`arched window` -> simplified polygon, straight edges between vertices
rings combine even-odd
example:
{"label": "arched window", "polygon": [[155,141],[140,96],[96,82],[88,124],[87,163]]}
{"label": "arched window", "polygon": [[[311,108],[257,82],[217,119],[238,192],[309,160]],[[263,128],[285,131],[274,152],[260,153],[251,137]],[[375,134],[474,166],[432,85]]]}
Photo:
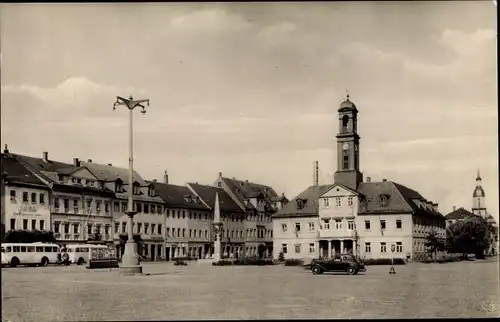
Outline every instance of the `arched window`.
{"label": "arched window", "polygon": [[343,133],[348,132],[349,132],[349,128],[348,130],[349,124],[349,117],[348,115],[344,115],[342,118],[342,131]]}

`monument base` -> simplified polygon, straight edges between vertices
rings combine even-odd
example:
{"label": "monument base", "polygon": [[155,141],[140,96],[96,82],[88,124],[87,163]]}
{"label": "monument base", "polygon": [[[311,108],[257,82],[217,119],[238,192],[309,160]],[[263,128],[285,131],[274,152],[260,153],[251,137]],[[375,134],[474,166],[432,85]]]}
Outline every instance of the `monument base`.
{"label": "monument base", "polygon": [[122,263],[120,267],[121,275],[130,276],[142,274],[142,267],[139,262],[139,257],[137,253],[137,244],[132,240],[128,240],[125,246],[124,254],[122,259]]}
{"label": "monument base", "polygon": [[131,276],[142,275],[142,266],[121,266],[120,269],[120,275],[125,276]]}

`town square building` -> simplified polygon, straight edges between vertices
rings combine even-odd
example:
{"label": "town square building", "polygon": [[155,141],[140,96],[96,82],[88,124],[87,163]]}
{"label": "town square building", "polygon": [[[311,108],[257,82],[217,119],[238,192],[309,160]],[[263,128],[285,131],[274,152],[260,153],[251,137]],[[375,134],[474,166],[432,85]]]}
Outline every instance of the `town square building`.
{"label": "town square building", "polygon": [[315,169],[313,185],[302,192],[273,216],[274,236],[274,257],[278,258],[281,252],[287,258],[306,258],[329,257],[336,253],[352,253],[363,258],[389,258],[394,257],[417,260],[425,253],[424,241],[428,233],[435,230],[441,238],[445,237],[445,218],[438,212],[438,205],[427,200],[416,191],[397,183],[384,179],[380,182],[374,182],[368,177],[363,182],[363,175],[359,170],[360,163],[358,126],[358,111],[354,103],[347,97],[338,110],[339,131],[336,137],[337,155],[337,170],[334,175],[334,183],[329,185],[318,185],[317,165]]}

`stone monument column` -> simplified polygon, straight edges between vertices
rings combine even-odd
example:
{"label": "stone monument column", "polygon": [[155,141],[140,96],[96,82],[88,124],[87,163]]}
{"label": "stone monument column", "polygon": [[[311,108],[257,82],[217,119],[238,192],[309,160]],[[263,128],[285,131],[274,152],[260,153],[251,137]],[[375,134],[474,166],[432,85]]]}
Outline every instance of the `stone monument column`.
{"label": "stone monument column", "polygon": [[218,193],[216,193],[214,209],[214,231],[215,235],[214,246],[214,257],[216,261],[220,261],[221,259],[221,236],[220,236],[222,225],[220,217],[220,209]]}

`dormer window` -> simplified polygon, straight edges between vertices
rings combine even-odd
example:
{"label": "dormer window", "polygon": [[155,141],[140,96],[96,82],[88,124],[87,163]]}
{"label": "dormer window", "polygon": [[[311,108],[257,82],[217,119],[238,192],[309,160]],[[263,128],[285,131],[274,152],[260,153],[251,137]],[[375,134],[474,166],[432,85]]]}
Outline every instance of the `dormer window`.
{"label": "dormer window", "polygon": [[151,184],[148,188],[148,196],[153,197],[157,196],[156,195],[154,187]]}
{"label": "dormer window", "polygon": [[133,186],[133,194],[135,195],[139,195],[141,193],[140,190],[140,186],[138,184],[134,183]]}
{"label": "dormer window", "polygon": [[121,181],[116,181],[115,184],[115,192],[123,192],[123,188],[122,183]]}
{"label": "dormer window", "polygon": [[304,200],[300,199],[297,199],[297,209],[299,210],[303,209],[305,204]]}
{"label": "dormer window", "polygon": [[76,183],[77,181],[77,179],[73,177],[74,178],[71,178],[72,183]]}
{"label": "dormer window", "polygon": [[388,205],[389,199],[389,195],[383,194],[382,193],[379,197],[379,203],[381,207],[386,207]]}

